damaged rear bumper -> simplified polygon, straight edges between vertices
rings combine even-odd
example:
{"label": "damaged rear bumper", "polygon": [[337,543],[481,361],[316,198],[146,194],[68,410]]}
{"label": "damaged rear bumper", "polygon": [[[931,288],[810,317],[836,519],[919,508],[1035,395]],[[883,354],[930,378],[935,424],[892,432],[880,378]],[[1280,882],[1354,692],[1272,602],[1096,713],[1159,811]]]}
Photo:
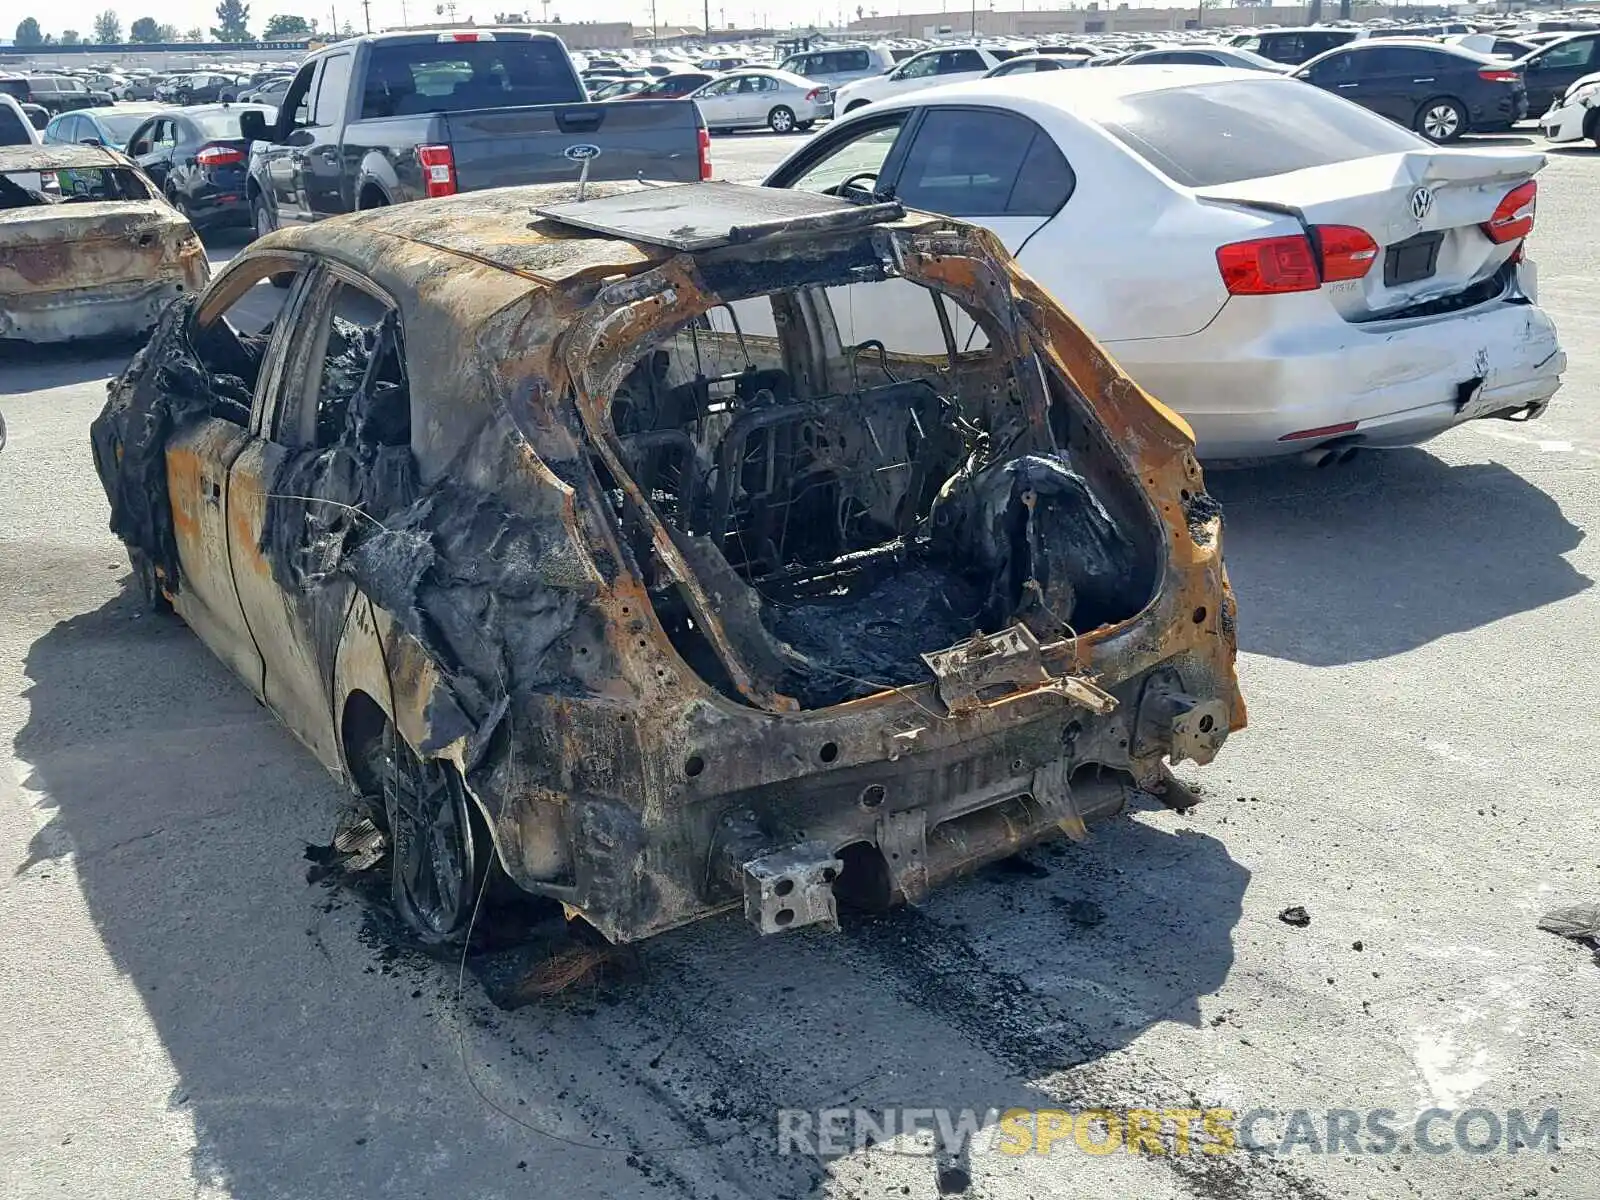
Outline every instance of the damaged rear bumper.
{"label": "damaged rear bumper", "polygon": [[153,328],[165,306],[188,290],[181,279],[164,279],[153,282],[132,282],[0,296],[0,340],[16,340],[44,344],[111,336],[135,336]]}

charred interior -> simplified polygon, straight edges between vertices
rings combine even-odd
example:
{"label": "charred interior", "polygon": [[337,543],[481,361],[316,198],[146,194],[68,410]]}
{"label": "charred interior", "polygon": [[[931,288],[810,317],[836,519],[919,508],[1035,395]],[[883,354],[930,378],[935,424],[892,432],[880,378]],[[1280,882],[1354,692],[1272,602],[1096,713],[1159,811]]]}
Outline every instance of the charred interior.
{"label": "charred interior", "polygon": [[[719,305],[643,348],[610,398],[610,418],[626,470],[706,591],[740,659],[805,708],[822,707],[933,677],[921,656],[1022,621],[1043,644],[1132,618],[1151,598],[1157,564],[1151,517],[1082,413],[1054,412],[1072,404],[1076,394],[1032,353],[1018,354],[989,314],[972,313],[947,296],[906,279],[890,278],[843,288],[801,287]],[[731,696],[724,667],[697,627],[690,603],[652,551],[650,525],[598,459],[600,477],[665,626],[690,666]],[[902,353],[871,336],[869,313],[880,304],[932,305],[948,349],[943,356]],[[960,325],[983,327],[989,347],[962,353],[956,331]]]}

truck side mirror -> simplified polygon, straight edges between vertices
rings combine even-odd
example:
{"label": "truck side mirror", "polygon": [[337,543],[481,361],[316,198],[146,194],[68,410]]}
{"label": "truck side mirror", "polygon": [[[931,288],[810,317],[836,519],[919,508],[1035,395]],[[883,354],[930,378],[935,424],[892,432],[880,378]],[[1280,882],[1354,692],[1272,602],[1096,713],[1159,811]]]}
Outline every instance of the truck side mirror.
{"label": "truck side mirror", "polygon": [[264,141],[269,140],[269,132],[264,113],[256,109],[251,109],[240,112],[240,128],[242,136],[246,139],[252,141]]}

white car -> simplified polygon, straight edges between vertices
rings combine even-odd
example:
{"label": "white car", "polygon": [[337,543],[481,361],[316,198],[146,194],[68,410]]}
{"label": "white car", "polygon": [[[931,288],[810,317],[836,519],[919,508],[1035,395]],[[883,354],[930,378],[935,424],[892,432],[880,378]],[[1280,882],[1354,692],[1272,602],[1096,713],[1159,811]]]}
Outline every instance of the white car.
{"label": "white car", "polygon": [[713,131],[765,126],[780,134],[809,129],[816,121],[833,115],[833,99],[829,88],[790,73],[772,69],[736,71],[711,81],[688,95],[699,107],[707,129]]}
{"label": "white car", "polygon": [[[1365,448],[1414,445],[1472,417],[1538,417],[1558,388],[1565,361],[1552,321],[1535,303],[1534,269],[1522,249],[1534,222],[1538,152],[1440,148],[1385,119],[1297,80],[1261,72],[1201,67],[1128,67],[1054,72],[962,84],[879,105],[843,119],[780,165],[767,184],[880,198],[973,221],[997,233],[1027,271],[1068,308],[1145,389],[1188,419],[1208,460],[1247,460],[1301,453],[1317,463]],[[944,320],[873,285],[853,285],[832,307],[849,326],[857,309],[893,315],[898,324],[879,334],[897,352],[945,353]],[[982,331],[958,311],[950,322],[958,351],[982,344]]]}
{"label": "white car", "polygon": [[[0,147],[19,146],[39,146],[42,142],[41,134],[35,129],[17,100],[8,94],[0,92]],[[8,178],[20,186],[32,191],[41,191],[43,180],[38,172],[19,172],[8,172]]]}
{"label": "white car", "polygon": [[839,88],[834,95],[835,112],[839,114],[848,113],[866,104],[898,97],[935,86],[965,79],[977,79],[1004,61],[989,50],[974,46],[955,46],[931,49],[912,56],[888,73],[854,81]]}
{"label": "white car", "polygon": [[1600,74],[1591,74],[1576,80],[1541,119],[1542,132],[1551,142],[1572,142],[1590,138],[1600,148]]}

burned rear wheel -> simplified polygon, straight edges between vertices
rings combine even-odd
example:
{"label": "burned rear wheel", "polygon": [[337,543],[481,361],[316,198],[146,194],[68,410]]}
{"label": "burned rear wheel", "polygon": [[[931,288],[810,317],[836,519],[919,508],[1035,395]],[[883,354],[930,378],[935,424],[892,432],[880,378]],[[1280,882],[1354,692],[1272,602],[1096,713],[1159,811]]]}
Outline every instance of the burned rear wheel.
{"label": "burned rear wheel", "polygon": [[391,841],[391,891],[396,912],[422,941],[433,944],[459,942],[464,938],[494,853],[488,832],[453,763],[420,759],[389,724],[383,733],[382,785]]}

